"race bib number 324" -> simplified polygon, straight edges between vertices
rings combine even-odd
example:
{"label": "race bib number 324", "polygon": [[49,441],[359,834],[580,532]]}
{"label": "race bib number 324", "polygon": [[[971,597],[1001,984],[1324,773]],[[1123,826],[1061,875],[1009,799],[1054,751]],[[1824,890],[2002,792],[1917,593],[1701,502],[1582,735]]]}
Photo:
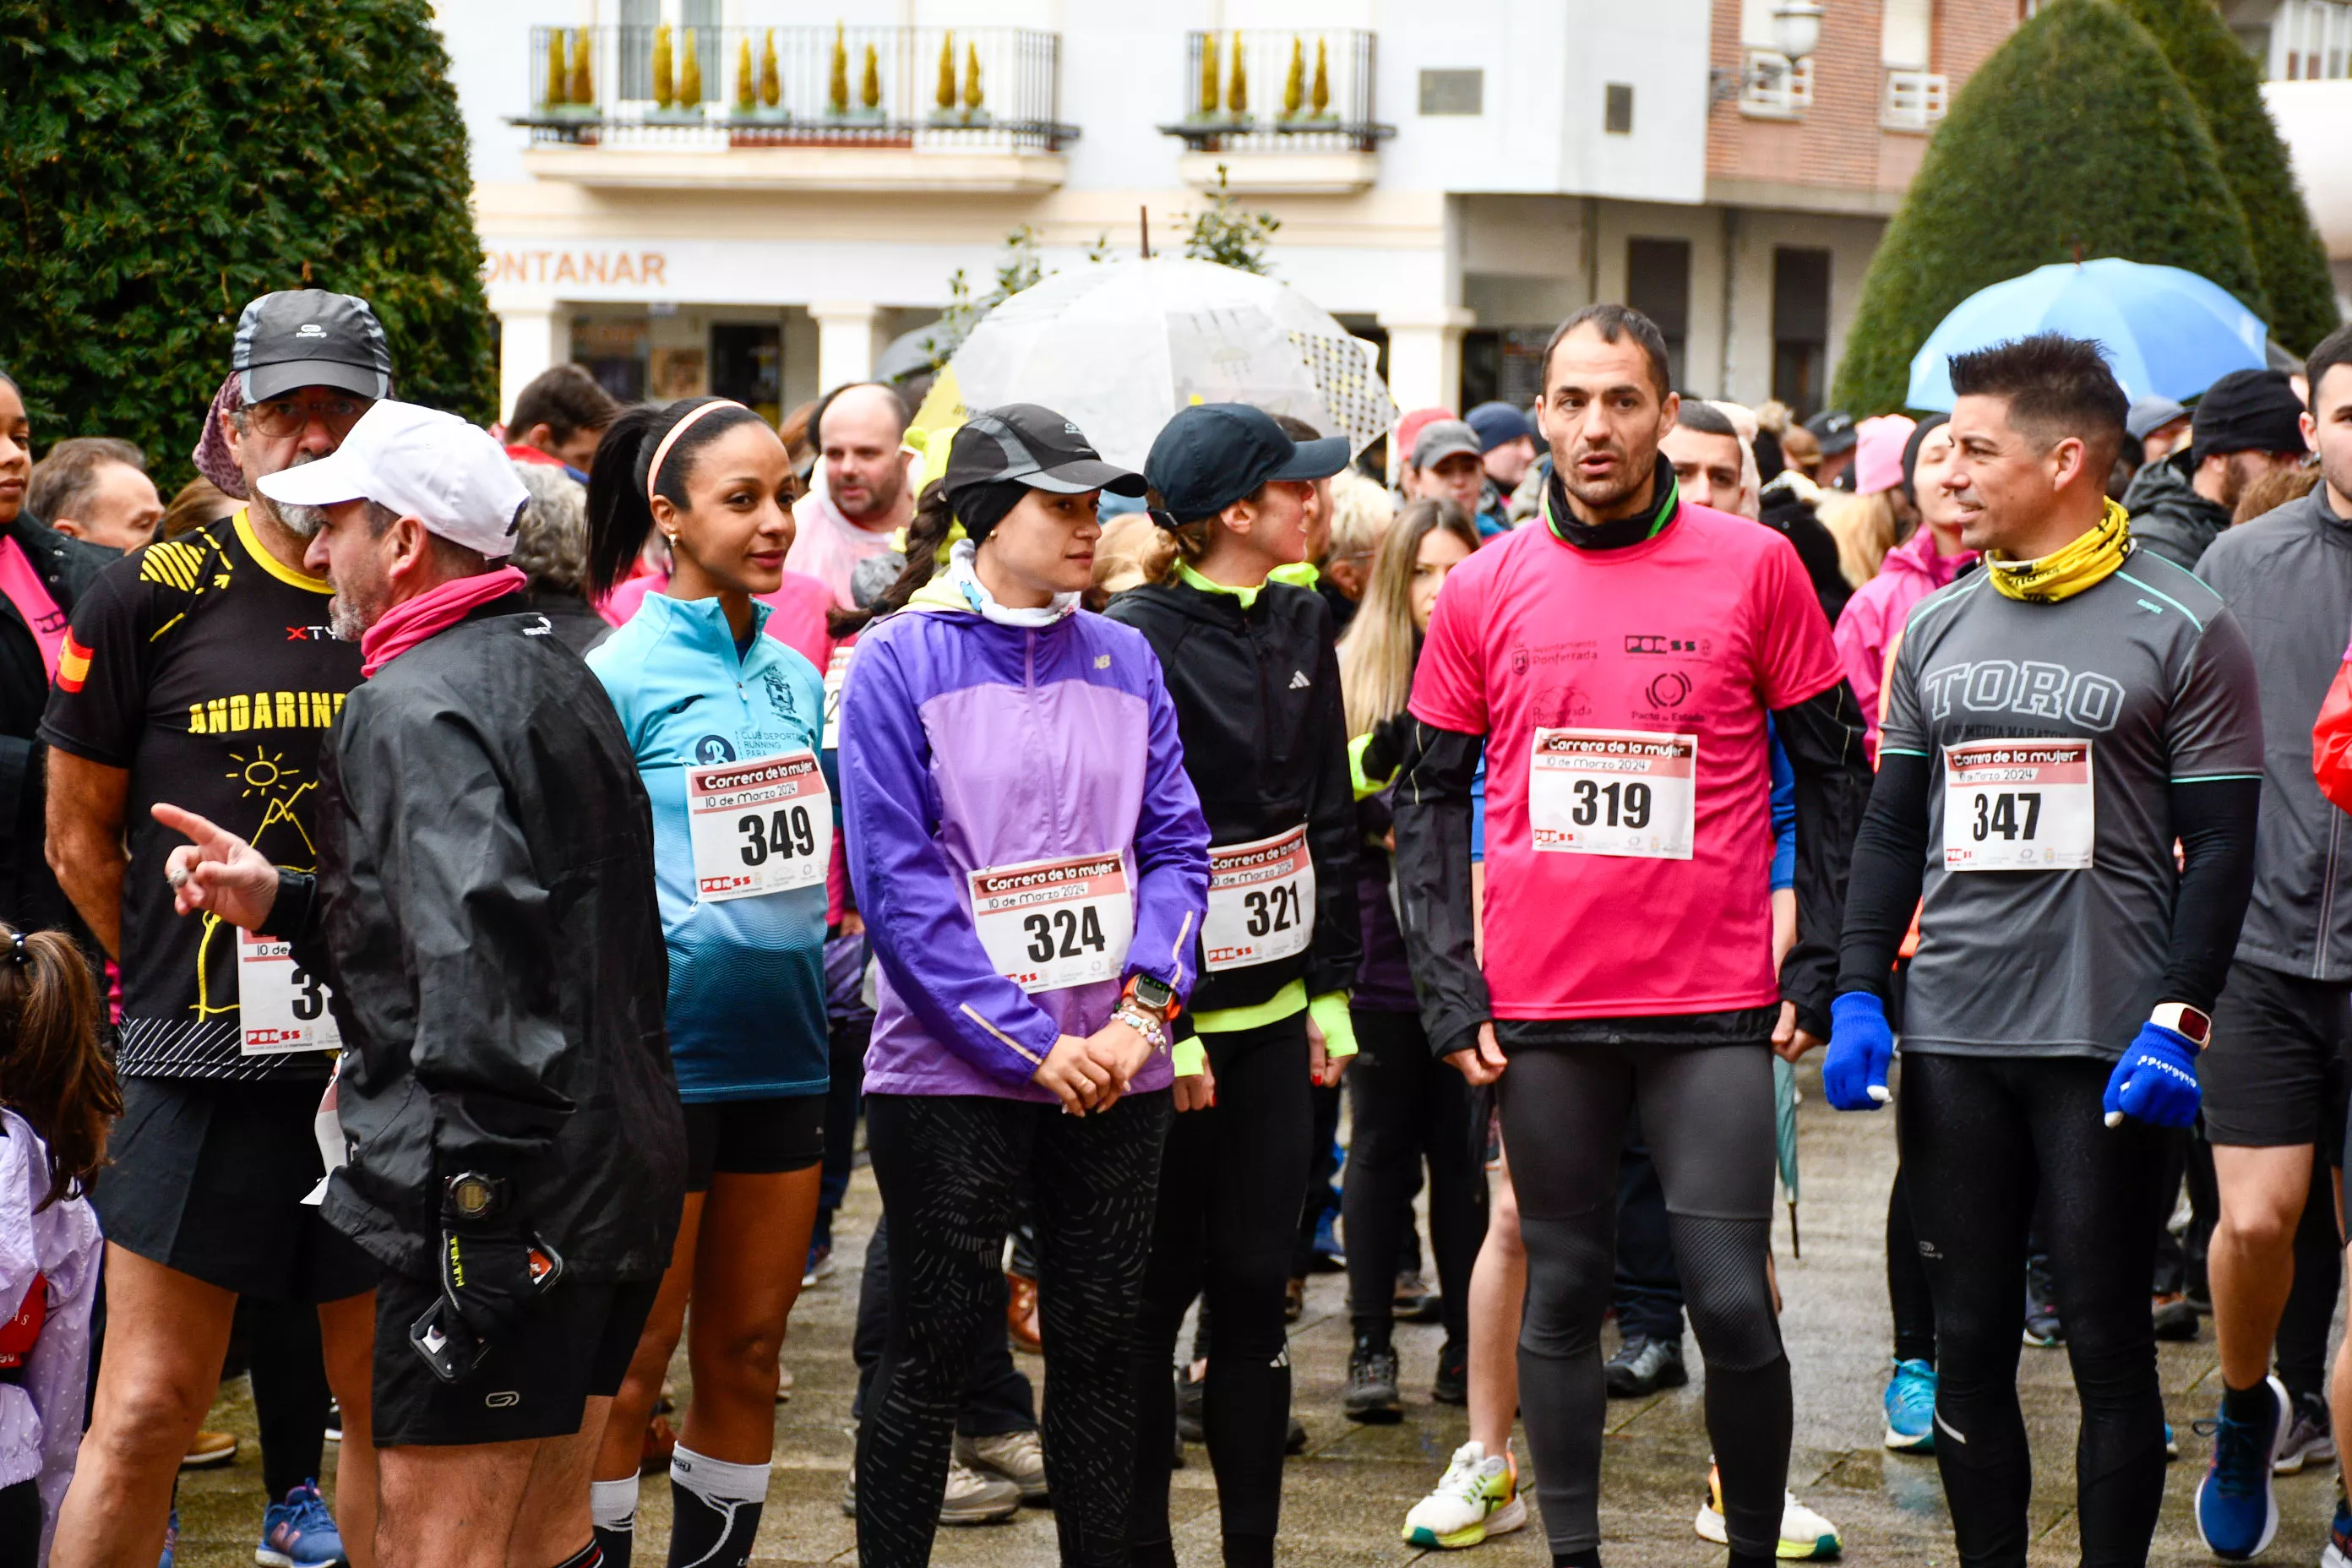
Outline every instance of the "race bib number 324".
{"label": "race bib number 324", "polygon": [[1944,845],[1947,869],[1954,871],[2086,869],[2094,865],[2095,815],[2092,742],[2086,740],[1999,740],[1947,746]]}
{"label": "race bib number 324", "polygon": [[1694,847],[1697,740],[1696,735],[1625,731],[1538,728],[1531,747],[1528,810],[1532,845],[1537,851],[1690,860]]}
{"label": "race bib number 324", "polygon": [[832,803],[818,762],[813,752],[803,752],[685,770],[690,842],[698,900],[713,901],[755,897],[823,883],[832,851]]}
{"label": "race bib number 324", "polygon": [[1118,978],[1132,938],[1133,910],[1123,858],[1115,854],[1083,856],[987,868],[969,873],[969,884],[976,931],[994,969],[1031,994]]}

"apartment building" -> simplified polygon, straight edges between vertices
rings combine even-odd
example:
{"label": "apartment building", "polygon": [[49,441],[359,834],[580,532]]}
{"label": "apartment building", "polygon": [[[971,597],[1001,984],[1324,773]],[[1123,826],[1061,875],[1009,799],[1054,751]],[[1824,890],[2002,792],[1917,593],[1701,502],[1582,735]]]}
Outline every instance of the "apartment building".
{"label": "apartment building", "polygon": [[1278,217],[1272,268],[1375,344],[1401,406],[1531,396],[1543,338],[1561,315],[1597,298],[1630,300],[1666,328],[1682,384],[1700,393],[1820,406],[1873,248],[1954,91],[2018,22],[2021,0],[1831,0],[1810,26],[1791,0],[1675,0],[1642,6],[1588,0],[1457,0],[1444,8],[1360,0],[901,0],[848,14],[814,0],[509,0],[437,8],[473,144],[476,208],[508,396],[550,363],[583,362],[625,396],[719,392],[778,410],[871,371],[887,344],[936,317],[959,270],[984,291],[1011,231],[1030,229],[1048,268],[1089,266],[1088,255],[1172,249],[1221,177],[1241,205]]}

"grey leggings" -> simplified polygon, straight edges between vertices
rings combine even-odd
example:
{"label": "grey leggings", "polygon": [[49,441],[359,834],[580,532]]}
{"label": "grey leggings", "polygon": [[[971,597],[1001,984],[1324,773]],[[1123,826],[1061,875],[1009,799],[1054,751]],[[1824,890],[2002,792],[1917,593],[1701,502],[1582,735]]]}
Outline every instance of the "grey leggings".
{"label": "grey leggings", "polygon": [[1555,1554],[1597,1547],[1599,1471],[1606,1394],[1599,1331],[1612,1289],[1618,1165],[1627,1112],[1635,1103],[1664,1188],[1675,1258],[1706,1369],[1706,1417],[1721,1477],[1729,1543],[1736,1552],[1775,1554],[1792,1430],[1790,1374],[1767,1280],[1775,1127],[1770,1051],[1763,1044],[1680,1047],[1651,1044],[1511,1046],[1500,1089],[1501,1114],[1529,1272],[1519,1351],[1521,1395],[1546,1531]]}

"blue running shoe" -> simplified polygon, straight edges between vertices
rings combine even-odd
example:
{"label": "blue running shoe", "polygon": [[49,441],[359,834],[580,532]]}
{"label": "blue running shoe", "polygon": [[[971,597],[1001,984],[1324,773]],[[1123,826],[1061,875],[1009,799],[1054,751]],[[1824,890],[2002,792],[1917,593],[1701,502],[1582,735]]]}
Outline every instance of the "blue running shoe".
{"label": "blue running shoe", "polygon": [[2278,1510],[2273,1487],[2273,1464],[2291,1419],[2291,1400],[2283,1384],[2275,1377],[2264,1380],[2270,1394],[2260,1417],[2248,1421],[2232,1420],[2224,1410],[2210,1424],[2213,1444],[2208,1471],[2195,1492],[2194,1510],[2200,1533],[2209,1549],[2223,1560],[2242,1560],[2260,1552],[2270,1543],[2277,1527]]}
{"label": "blue running shoe", "polygon": [[289,1490],[283,1502],[270,1504],[266,1510],[261,1540],[254,1556],[260,1568],[331,1568],[346,1561],[337,1525],[314,1481],[309,1481]]}
{"label": "blue running shoe", "polygon": [[2352,1568],[2352,1503],[2348,1503],[2339,1490],[2328,1541],[2320,1560],[2320,1568]]}
{"label": "blue running shoe", "polygon": [[2177,1461],[2180,1455],[2180,1449],[2173,1424],[2168,1419],[2164,1424],[2165,1446],[2168,1463]]}
{"label": "blue running shoe", "polygon": [[159,1568],[174,1568],[174,1563],[179,1527],[177,1512],[175,1507],[169,1512],[166,1533],[159,1562]]}
{"label": "blue running shoe", "polygon": [[1898,1361],[1884,1397],[1886,1423],[1885,1444],[1886,1448],[1929,1456],[1935,1451],[1934,1410],[1937,1387],[1936,1368],[1923,1360]]}

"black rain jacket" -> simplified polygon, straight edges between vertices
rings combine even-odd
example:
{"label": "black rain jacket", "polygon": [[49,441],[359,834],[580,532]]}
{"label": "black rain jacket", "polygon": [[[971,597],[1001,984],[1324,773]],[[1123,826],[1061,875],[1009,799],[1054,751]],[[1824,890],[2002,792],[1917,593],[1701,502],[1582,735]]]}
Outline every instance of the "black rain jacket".
{"label": "black rain jacket", "polygon": [[1317,887],[1315,926],[1309,947],[1289,958],[1202,976],[1190,999],[1194,1013],[1259,1005],[1294,980],[1304,978],[1309,998],[1352,987],[1362,951],[1357,889],[1356,817],[1347,759],[1347,732],[1329,609],[1311,589],[1268,582],[1245,610],[1236,595],[1204,592],[1183,583],[1141,585],[1112,599],[1106,615],[1143,633],[1158,655],[1178,714],[1186,770],[1200,797],[1213,847],[1272,837],[1305,822]]}
{"label": "black rain jacket", "polygon": [[630,748],[603,687],[520,595],[506,596],[403,655],[349,696],[322,760],[318,878],[284,873],[272,932],[293,941],[299,963],[329,979],[346,1050],[336,1098],[350,1163],[333,1176],[323,1216],[391,1269],[419,1279],[434,1278],[444,1180],[471,1170],[508,1181],[510,1216],[561,1253],[570,1278],[605,1283],[659,1279],[669,1260],[686,1183],[683,1120],[665,1032],[667,958],[656,901],[650,808]]}

